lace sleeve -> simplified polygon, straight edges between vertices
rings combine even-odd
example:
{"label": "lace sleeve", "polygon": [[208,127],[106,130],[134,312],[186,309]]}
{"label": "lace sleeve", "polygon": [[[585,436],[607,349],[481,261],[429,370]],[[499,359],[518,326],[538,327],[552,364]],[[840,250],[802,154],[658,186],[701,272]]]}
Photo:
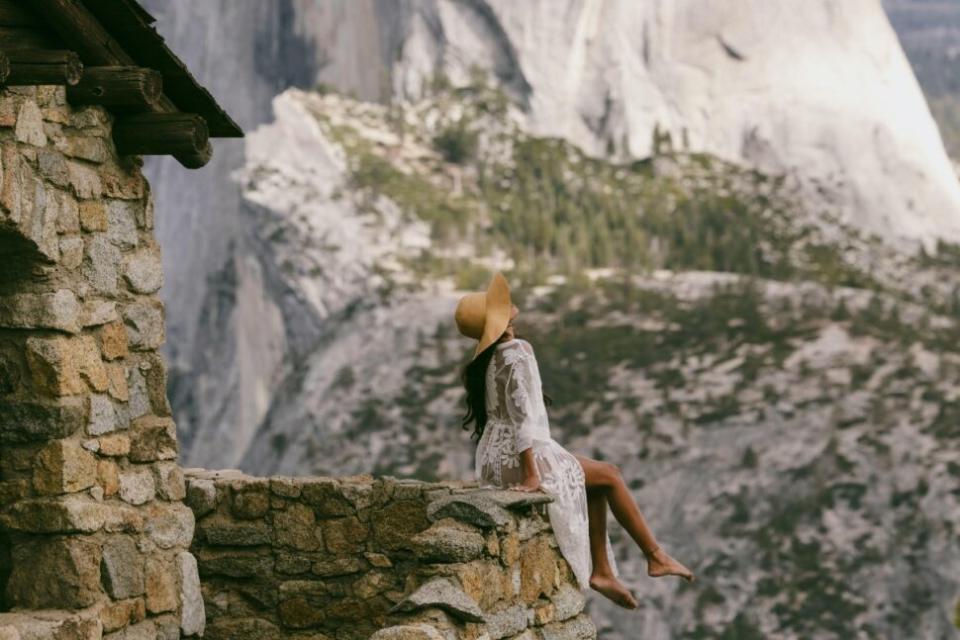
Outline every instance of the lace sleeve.
{"label": "lace sleeve", "polygon": [[516,452],[519,453],[532,446],[534,421],[535,417],[534,392],[534,373],[533,369],[536,365],[533,355],[524,350],[518,349],[512,352],[508,363],[505,390],[505,402],[509,419],[514,428],[514,434],[516,445]]}

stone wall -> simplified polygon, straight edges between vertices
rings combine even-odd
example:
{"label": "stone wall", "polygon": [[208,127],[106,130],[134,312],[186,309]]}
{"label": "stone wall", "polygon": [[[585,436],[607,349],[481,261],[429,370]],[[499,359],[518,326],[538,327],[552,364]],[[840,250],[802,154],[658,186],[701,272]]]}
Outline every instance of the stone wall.
{"label": "stone wall", "polygon": [[548,495],[486,490],[463,484],[433,484],[389,478],[253,478],[234,471],[187,470],[187,501],[198,521],[192,549],[197,558],[208,619],[205,638],[212,640],[368,640],[501,640],[571,640],[597,637],[593,626],[583,611],[584,599],[566,562],[560,557],[544,511]]}
{"label": "stone wall", "polygon": [[236,472],[192,471],[186,483],[167,396],[165,366],[158,350],[164,340],[164,309],[157,293],[163,282],[158,245],[153,236],[153,199],[136,157],[118,158],[110,137],[111,115],[100,107],[72,108],[62,87],[0,88],[0,640],[166,640],[201,636],[214,640],[499,640],[570,640],[596,637],[569,567],[559,554],[544,511],[544,496],[384,478],[251,478]]}
{"label": "stone wall", "polygon": [[110,136],[111,114],[98,107],[72,109],[66,102],[62,86],[0,89],[0,584],[3,588],[0,639],[176,638],[202,634],[205,620],[195,560],[188,550],[194,527],[193,513],[182,502],[186,487],[177,461],[177,442],[165,391],[165,367],[157,351],[164,339],[164,309],[156,293],[162,283],[159,250],[153,235],[153,206],[148,184],[141,175],[139,158],[117,158]]}

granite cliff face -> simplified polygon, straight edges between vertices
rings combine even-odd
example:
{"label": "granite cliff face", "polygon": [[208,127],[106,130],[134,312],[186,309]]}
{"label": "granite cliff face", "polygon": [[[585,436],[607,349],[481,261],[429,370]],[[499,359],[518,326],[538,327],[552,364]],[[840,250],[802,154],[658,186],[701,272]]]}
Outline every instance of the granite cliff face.
{"label": "granite cliff face", "polygon": [[[230,3],[148,2],[163,33],[248,130],[272,118],[269,100],[285,86],[321,83],[375,102],[423,97],[441,75],[456,84],[466,83],[474,67],[486,68],[521,109],[524,128],[535,135],[563,137],[591,155],[636,159],[651,154],[654,130],[669,136],[675,148],[701,151],[768,172],[796,172],[818,193],[828,188],[836,194],[835,208],[850,223],[888,238],[957,238],[960,189],[916,82],[878,1],[804,3],[802,8],[766,2],[701,5],[694,2],[439,2],[435,1],[319,3],[285,0],[266,4],[247,1]],[[160,228],[170,280],[165,292],[171,305],[171,352],[176,368],[201,376],[209,337],[197,333],[219,288],[212,284],[231,263],[237,238],[244,235],[238,189],[224,177],[244,161],[240,142],[222,146],[216,164],[202,174],[168,171],[164,161],[151,163],[151,177],[162,197]],[[220,415],[198,418],[203,426],[223,419]]]}
{"label": "granite cliff face", "polygon": [[949,155],[953,158],[959,174],[960,167],[956,160],[960,157],[960,76],[956,62],[960,49],[960,6],[952,3],[945,3],[928,0],[884,0],[884,8],[888,14],[923,90],[939,128]]}
{"label": "granite cliff face", "polygon": [[[463,399],[456,372],[469,347],[450,322],[458,295],[485,285],[491,267],[508,270],[522,314],[517,324],[538,352],[555,436],[572,450],[618,462],[665,545],[699,573],[698,587],[647,580],[642,562],[623,536],[614,542],[645,610],[628,618],[597,600],[589,605],[605,639],[639,627],[649,637],[897,637],[946,635],[958,592],[956,503],[960,293],[958,185],[922,96],[878,2],[809,3],[579,2],[378,2],[166,3],[156,11],[171,44],[250,132],[243,148],[218,150],[220,164],[204,175],[205,202],[184,203],[160,162],[152,166],[167,273],[171,393],[187,464],[241,468],[252,473],[386,473],[432,479],[465,478],[472,472],[472,445],[458,429]],[[279,91],[287,85],[315,85],[319,91]]]}

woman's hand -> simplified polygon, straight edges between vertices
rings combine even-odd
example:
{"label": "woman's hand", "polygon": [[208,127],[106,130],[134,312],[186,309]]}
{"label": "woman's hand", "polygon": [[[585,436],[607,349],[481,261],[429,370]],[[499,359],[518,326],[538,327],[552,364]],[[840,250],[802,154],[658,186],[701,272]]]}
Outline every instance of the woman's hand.
{"label": "woman's hand", "polygon": [[514,485],[508,488],[511,490],[526,492],[535,492],[540,490],[540,479],[538,475],[526,477],[523,483]]}
{"label": "woman's hand", "polygon": [[540,477],[534,460],[533,449],[529,447],[519,453],[521,464],[521,468],[523,469],[524,479],[523,483],[518,484],[508,487],[512,490],[527,492],[535,492],[540,490]]}

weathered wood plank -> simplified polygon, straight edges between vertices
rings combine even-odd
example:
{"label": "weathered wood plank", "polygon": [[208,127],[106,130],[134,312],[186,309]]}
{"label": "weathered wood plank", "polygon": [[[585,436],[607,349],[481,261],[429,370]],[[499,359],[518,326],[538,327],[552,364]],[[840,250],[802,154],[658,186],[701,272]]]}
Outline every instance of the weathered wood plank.
{"label": "weathered wood plank", "polygon": [[0,25],[0,50],[25,49],[49,49],[62,48],[58,39],[47,31],[31,27]]}
{"label": "weathered wood plank", "polygon": [[[91,66],[140,66],[84,5],[76,0],[30,0],[32,7],[69,47],[79,53],[83,61]],[[145,134],[138,136],[135,130],[139,125],[133,121],[119,127],[121,132],[118,137],[116,123],[114,129],[114,139],[120,154],[173,154],[186,168],[194,168],[197,158],[189,154],[202,154],[204,147],[209,146],[209,132],[205,120],[199,115],[182,113],[166,95],[161,93],[157,101],[151,105],[155,115],[184,116],[188,120],[194,117],[202,122],[203,142],[187,144],[178,136],[165,140],[156,140],[147,145],[145,138],[149,138],[157,128],[143,123]],[[199,129],[200,125],[194,124],[195,129]],[[185,154],[183,159],[177,154]]]}
{"label": "weathered wood plank", "polygon": [[30,0],[31,6],[51,29],[57,33],[69,49],[76,51],[87,64],[101,66],[137,66],[133,60],[107,31],[89,12],[82,4],[73,0]]}
{"label": "weathered wood plank", "polygon": [[10,62],[10,73],[5,84],[12,85],[26,85],[57,84],[74,85],[79,81],[83,72],[83,66],[78,55],[74,51],[35,49],[14,49],[5,52]]}
{"label": "weathered wood plank", "polygon": [[213,151],[211,143],[209,141],[199,150],[192,152],[177,153],[172,155],[186,168],[196,169],[206,165],[211,159]]}
{"label": "weathered wood plank", "polygon": [[113,136],[118,152],[122,154],[188,154],[201,152],[209,142],[209,134],[206,122],[202,117],[196,114],[174,113],[141,113],[117,118],[113,127]]}
{"label": "weathered wood plank", "polygon": [[0,0],[0,25],[9,26],[37,26],[39,23],[35,14],[25,7],[21,0]]}
{"label": "weathered wood plank", "polygon": [[99,21],[136,60],[138,65],[158,69],[163,76],[164,92],[180,111],[200,114],[206,119],[212,137],[243,137],[243,131],[217,103],[209,91],[199,84],[184,64],[170,49],[152,25],[155,19],[134,0],[84,0],[84,4]]}
{"label": "weathered wood plank", "polygon": [[87,67],[80,82],[67,90],[67,100],[73,104],[99,104],[114,109],[139,111],[150,110],[158,101],[162,93],[162,80],[159,72],[149,68],[118,66],[104,66],[100,67]]}

